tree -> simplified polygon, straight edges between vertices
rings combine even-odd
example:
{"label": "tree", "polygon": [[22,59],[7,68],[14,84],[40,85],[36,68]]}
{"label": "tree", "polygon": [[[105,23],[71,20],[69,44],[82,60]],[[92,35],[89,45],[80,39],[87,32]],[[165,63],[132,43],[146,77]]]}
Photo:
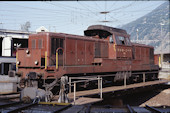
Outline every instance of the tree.
{"label": "tree", "polygon": [[29,29],[31,26],[30,22],[28,20],[25,24],[21,24],[21,30],[24,31],[29,31]]}

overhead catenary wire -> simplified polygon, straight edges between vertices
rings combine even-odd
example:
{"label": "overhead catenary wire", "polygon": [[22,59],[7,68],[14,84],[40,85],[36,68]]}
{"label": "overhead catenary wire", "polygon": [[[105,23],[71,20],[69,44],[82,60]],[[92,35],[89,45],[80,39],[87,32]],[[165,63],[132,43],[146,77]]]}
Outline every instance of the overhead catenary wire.
{"label": "overhead catenary wire", "polygon": [[[52,3],[51,7],[50,8],[44,7],[40,8],[38,7],[28,6],[24,6],[20,4],[10,3],[7,5],[11,4],[16,7],[20,7],[25,9],[23,10],[21,10],[10,7],[6,9],[5,9],[0,8],[0,15],[2,15],[0,21],[5,24],[9,23],[8,24],[13,21],[13,25],[14,24],[19,25],[24,21],[32,21],[32,26],[30,27],[34,27],[35,24],[36,26],[36,22],[40,22],[39,26],[40,25],[45,23],[57,26],[59,30],[61,26],[61,28],[64,29],[64,23],[67,28],[67,29],[74,28],[76,25],[82,27],[92,24],[99,23],[102,21],[103,15],[99,15],[101,14],[99,12],[103,10],[103,9],[100,10],[101,7],[97,7],[98,5],[97,3],[102,2],[100,1],[96,3],[96,0],[93,4],[81,4],[85,2],[81,2],[79,1],[74,3],[79,5],[80,6],[75,5],[77,6],[66,4],[68,5],[61,3],[63,2],[43,2],[41,3],[47,4]],[[124,24],[123,18],[127,18],[129,21],[137,18],[136,14],[137,15],[140,15],[139,12],[143,12],[147,9],[138,12],[134,10],[135,11],[127,9],[133,6],[134,6],[135,2],[131,2],[130,4],[124,5],[120,7],[116,7],[115,3],[120,3],[115,1],[112,3],[107,1],[107,7],[102,7],[108,10],[114,10],[107,14],[107,19],[105,14],[105,21],[106,19],[110,22],[109,25],[116,25],[117,23],[122,24]],[[28,11],[26,14],[24,11],[26,8],[29,12],[29,10],[32,10],[32,16]],[[131,11],[133,13],[129,20],[128,13]],[[106,6],[106,1],[105,0],[105,4],[101,4]],[[115,10],[113,9],[118,9],[116,8],[120,8],[119,10]],[[27,14],[26,18],[24,18],[25,13],[26,15]],[[96,8],[94,10],[94,6],[95,4]],[[7,13],[2,12],[6,10]],[[1,2],[5,4],[7,3],[5,2]],[[42,13],[41,11],[45,12],[47,13]],[[123,15],[119,15],[123,13],[125,13]],[[69,24],[67,24],[67,21],[69,21]],[[152,5],[147,5],[148,7]],[[13,20],[17,21],[15,23]],[[153,5],[156,3],[152,4]],[[129,5],[132,4],[131,6]]]}

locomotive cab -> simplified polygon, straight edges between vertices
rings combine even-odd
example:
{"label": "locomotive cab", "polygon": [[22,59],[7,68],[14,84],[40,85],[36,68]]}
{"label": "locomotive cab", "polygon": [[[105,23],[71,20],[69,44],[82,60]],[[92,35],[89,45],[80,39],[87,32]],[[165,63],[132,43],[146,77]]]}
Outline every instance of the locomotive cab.
{"label": "locomotive cab", "polygon": [[105,40],[109,41],[108,42],[108,58],[111,59],[132,59],[132,45],[129,38],[131,36],[129,35],[128,35],[126,31],[121,29],[115,28],[110,27],[101,25],[95,25],[88,27],[89,28],[85,31],[84,32],[85,36],[92,36],[94,38]]}

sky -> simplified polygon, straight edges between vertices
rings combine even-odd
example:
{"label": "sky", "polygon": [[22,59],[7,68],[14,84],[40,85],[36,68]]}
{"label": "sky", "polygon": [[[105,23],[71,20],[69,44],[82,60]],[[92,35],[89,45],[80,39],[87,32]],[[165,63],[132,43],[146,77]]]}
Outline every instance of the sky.
{"label": "sky", "polygon": [[[84,31],[85,30],[91,25],[105,25],[113,27],[120,27],[145,15],[153,10],[162,4],[167,1],[164,1],[128,1],[110,1],[105,0],[107,1],[0,1],[0,29],[20,30],[21,29],[21,25],[26,23],[28,20],[31,24],[31,28],[30,26],[29,31],[34,31],[38,28],[42,26],[46,27],[49,31],[54,32],[59,32],[72,34],[83,35]],[[104,14],[102,12],[108,12]]]}

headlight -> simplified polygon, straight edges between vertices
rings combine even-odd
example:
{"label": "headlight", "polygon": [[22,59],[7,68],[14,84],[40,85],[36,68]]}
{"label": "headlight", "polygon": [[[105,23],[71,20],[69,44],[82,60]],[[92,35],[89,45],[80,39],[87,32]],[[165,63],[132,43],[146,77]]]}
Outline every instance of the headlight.
{"label": "headlight", "polygon": [[29,54],[30,51],[27,49],[26,52],[26,54]]}
{"label": "headlight", "polygon": [[17,61],[17,65],[20,65],[20,61]]}
{"label": "headlight", "polygon": [[36,64],[34,65],[38,65],[38,61],[33,62]]}

